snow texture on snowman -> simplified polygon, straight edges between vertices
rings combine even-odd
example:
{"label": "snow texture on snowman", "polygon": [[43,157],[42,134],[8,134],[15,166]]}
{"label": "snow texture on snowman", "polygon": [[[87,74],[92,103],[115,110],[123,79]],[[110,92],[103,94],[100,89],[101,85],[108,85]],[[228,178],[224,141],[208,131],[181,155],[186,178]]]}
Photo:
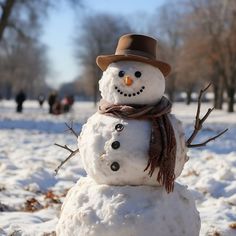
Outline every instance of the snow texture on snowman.
{"label": "snow texture on snowman", "polygon": [[103,55],[97,57],[97,64],[104,73],[99,83],[102,98],[96,113],[87,120],[78,139],[80,155],[88,177],[81,178],[69,191],[63,204],[60,218],[56,229],[57,235],[64,236],[158,236],[199,236],[200,226],[199,214],[196,209],[194,200],[185,186],[175,183],[175,179],[180,175],[187,158],[184,133],[180,121],[170,114],[171,104],[167,98],[163,96],[165,89],[165,77],[170,71],[170,66],[166,63],[158,60],[156,55],[157,41],[153,38],[145,35],[127,34],[120,38],[114,55]]}

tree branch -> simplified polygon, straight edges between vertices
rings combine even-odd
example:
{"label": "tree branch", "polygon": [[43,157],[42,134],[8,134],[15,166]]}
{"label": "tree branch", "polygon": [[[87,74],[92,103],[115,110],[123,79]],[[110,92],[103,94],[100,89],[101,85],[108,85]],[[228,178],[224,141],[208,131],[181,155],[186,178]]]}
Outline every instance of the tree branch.
{"label": "tree branch", "polygon": [[2,2],[0,2],[0,7],[2,10],[3,12],[4,8],[4,3]]}
{"label": "tree branch", "polygon": [[[79,149],[73,150],[66,145],[63,145],[55,143],[55,145],[66,150],[70,152],[70,154],[66,159],[61,162],[59,166],[55,169],[55,174],[56,176],[58,172],[61,167],[70,159],[79,152]],[[64,124],[66,125],[68,129],[65,131],[70,131],[77,139],[79,135],[77,134],[73,128],[73,122],[71,122],[71,125],[70,125],[66,123]]]}
{"label": "tree branch", "polygon": [[61,162],[59,166],[55,169],[55,174],[56,176],[58,172],[61,167],[70,159],[79,152],[79,149],[74,150],[70,149],[67,145],[63,145],[65,146],[55,143],[55,145],[64,149],[70,152],[70,154],[66,159]]}
{"label": "tree branch", "polygon": [[71,149],[66,145],[63,145],[65,146],[55,143],[55,145],[60,147],[72,153],[74,151]]}
{"label": "tree branch", "polygon": [[191,144],[187,146],[190,148],[199,147],[204,146],[209,142],[214,140],[222,135],[228,131],[228,128],[218,134],[212,137],[201,143],[197,144]]}
{"label": "tree branch", "polygon": [[15,2],[17,1],[15,0],[6,0],[5,4],[2,3],[2,14],[0,18],[0,43],[1,41],[2,40],[5,29],[7,27],[9,19],[13,10]]}
{"label": "tree branch", "polygon": [[198,118],[200,117],[200,113],[202,100],[202,96],[207,90],[211,85],[211,83],[209,83],[205,88],[200,91],[198,99],[198,104],[195,121],[194,129],[192,133],[186,142],[186,146],[190,148],[195,147],[205,146],[207,143],[213,140],[214,140],[224,134],[228,129],[225,130],[221,132],[217,135],[208,139],[202,143],[196,144],[192,144],[193,141],[196,137],[198,133],[202,128],[203,123],[204,123],[214,109],[214,106],[213,108],[209,108],[205,115],[204,115],[202,119]]}
{"label": "tree branch", "polygon": [[17,33],[22,39],[27,40],[31,38],[27,36],[21,29],[22,28],[18,28],[15,23],[11,22],[10,21],[7,25],[8,27],[14,29]]}
{"label": "tree branch", "polygon": [[71,125],[70,125],[66,123],[64,124],[69,128],[65,131],[70,131],[73,135],[74,133],[74,137],[75,135],[77,139],[79,135],[77,134],[73,128],[73,120],[71,123]]}
{"label": "tree branch", "polygon": [[206,88],[202,89],[201,90],[199,94],[198,100],[198,104],[197,109],[195,120],[194,130],[191,135],[186,142],[187,146],[189,146],[195,138],[199,131],[201,130],[203,122],[205,121],[210,114],[213,109],[214,108],[209,109],[207,113],[204,115],[203,119],[200,119],[200,112],[201,108],[202,96],[211,85],[211,83],[209,83]]}

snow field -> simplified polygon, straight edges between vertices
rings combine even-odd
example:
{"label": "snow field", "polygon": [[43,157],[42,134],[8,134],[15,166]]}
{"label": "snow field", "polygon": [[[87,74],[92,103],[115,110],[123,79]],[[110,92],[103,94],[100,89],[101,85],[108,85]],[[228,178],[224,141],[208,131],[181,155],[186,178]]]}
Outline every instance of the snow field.
{"label": "snow field", "polygon": [[[58,175],[54,177],[54,170],[60,162],[65,159],[68,154],[66,151],[54,146],[54,143],[66,144],[75,149],[77,140],[67,132],[64,122],[74,121],[75,129],[79,132],[82,125],[96,111],[92,103],[76,103],[71,114],[56,116],[48,115],[46,104],[43,110],[39,108],[37,102],[31,101],[26,102],[23,114],[16,114],[14,101],[0,101],[0,235],[49,235],[55,235],[54,231],[59,217],[61,204],[67,192],[81,176],[86,176],[78,155],[72,159],[59,171]],[[236,131],[236,114],[228,114],[222,111],[214,111],[206,122],[203,130],[199,136],[198,142],[226,128],[230,128],[228,132],[220,138],[204,147],[188,150],[190,158],[177,182],[188,186],[196,200],[197,208],[200,212],[202,224],[201,235],[212,235],[230,236],[236,235],[235,223],[236,219],[236,141],[235,135]],[[174,105],[173,112],[184,124],[187,136],[191,133],[196,109],[196,104],[188,107],[180,103]],[[203,104],[202,109],[206,111],[210,104]]]}

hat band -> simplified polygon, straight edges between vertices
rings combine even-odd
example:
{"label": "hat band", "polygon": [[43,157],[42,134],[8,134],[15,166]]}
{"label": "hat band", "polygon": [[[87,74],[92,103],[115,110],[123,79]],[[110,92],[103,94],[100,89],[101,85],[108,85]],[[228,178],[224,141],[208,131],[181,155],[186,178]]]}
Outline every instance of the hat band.
{"label": "hat band", "polygon": [[115,55],[135,55],[145,57],[147,58],[156,60],[156,57],[151,54],[141,51],[137,50],[133,50],[126,49],[122,50],[116,50]]}

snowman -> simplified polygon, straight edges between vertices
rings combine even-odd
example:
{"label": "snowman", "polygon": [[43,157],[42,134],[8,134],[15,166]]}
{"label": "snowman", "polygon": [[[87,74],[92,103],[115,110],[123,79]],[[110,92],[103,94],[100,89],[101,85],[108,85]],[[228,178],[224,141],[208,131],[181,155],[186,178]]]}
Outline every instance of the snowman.
{"label": "snowman", "polygon": [[78,144],[83,165],[88,177],[81,178],[69,191],[63,204],[59,221],[56,229],[57,235],[70,236],[152,236],[199,236],[200,226],[199,214],[196,209],[194,200],[186,187],[175,182],[176,178],[181,174],[184,164],[188,160],[184,134],[181,124],[171,113],[171,102],[164,96],[165,86],[165,77],[170,71],[170,65],[157,59],[157,40],[146,35],[128,34],[120,38],[114,55],[103,55],[97,57],[97,64],[104,73],[99,83],[102,99],[99,104],[97,112],[88,119],[78,139]]}

